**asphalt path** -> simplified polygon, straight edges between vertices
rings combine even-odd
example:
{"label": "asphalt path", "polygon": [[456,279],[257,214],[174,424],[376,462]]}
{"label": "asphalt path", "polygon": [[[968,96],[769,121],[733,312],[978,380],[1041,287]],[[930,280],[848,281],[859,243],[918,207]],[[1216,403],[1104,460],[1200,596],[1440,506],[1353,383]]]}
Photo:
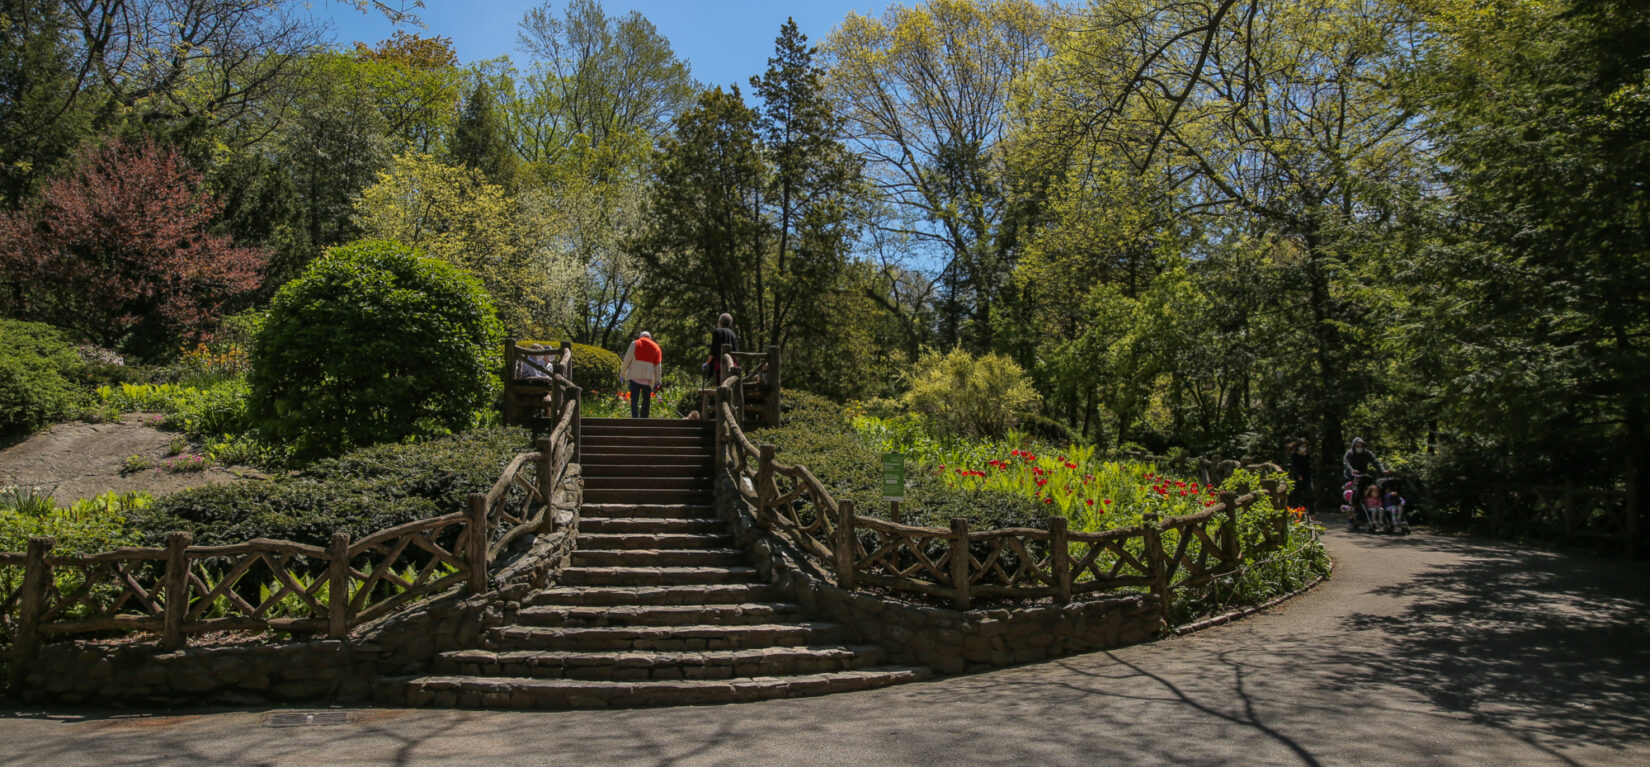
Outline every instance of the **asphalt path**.
{"label": "asphalt path", "polygon": [[0,718],[0,766],[167,764],[171,765],[520,764],[754,765],[1157,764],[1212,765],[1648,765],[1650,749],[1650,566],[1432,535],[1373,537],[1331,532],[1327,539],[1338,566],[1334,577],[1307,595],[1227,626],[1113,651],[862,693],[714,707],[549,713],[350,709],[346,725],[269,727],[270,709],[165,712],[25,711]]}

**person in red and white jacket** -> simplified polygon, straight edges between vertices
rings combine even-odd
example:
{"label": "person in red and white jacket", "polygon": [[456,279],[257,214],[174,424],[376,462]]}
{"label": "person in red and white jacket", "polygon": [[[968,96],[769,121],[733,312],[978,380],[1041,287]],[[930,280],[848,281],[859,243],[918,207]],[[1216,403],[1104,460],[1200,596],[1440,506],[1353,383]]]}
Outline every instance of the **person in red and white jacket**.
{"label": "person in red and white jacket", "polygon": [[624,356],[620,372],[621,378],[629,383],[631,418],[648,418],[652,395],[662,380],[662,350],[647,331],[641,331],[638,338],[630,345]]}

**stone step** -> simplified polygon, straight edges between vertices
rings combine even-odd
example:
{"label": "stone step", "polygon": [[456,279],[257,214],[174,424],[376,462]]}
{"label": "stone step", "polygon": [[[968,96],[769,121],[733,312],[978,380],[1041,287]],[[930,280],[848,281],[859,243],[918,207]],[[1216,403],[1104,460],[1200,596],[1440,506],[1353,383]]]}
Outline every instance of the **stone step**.
{"label": "stone step", "polygon": [[715,508],[713,504],[604,504],[587,502],[581,505],[581,516],[600,518],[674,518],[678,519],[701,518],[716,518]]}
{"label": "stone step", "polygon": [[756,677],[725,680],[662,680],[618,682],[510,677],[428,676],[384,680],[376,692],[381,702],[418,706],[484,708],[552,709],[721,704],[872,689],[929,678],[931,671],[918,667],[885,666],[856,670],[786,677]]}
{"label": "stone step", "polygon": [[712,476],[714,471],[714,464],[712,460],[707,459],[702,461],[676,460],[651,464],[644,467],[637,465],[609,464],[595,465],[587,463],[582,464],[583,475],[588,483],[590,480],[613,477],[633,478],[641,474],[653,477],[697,477],[708,478]]}
{"label": "stone step", "polygon": [[639,533],[624,534],[606,533],[586,533],[581,531],[577,541],[579,547],[591,550],[664,550],[687,549],[713,549],[732,548],[735,544],[734,537],[726,534],[661,534]]}
{"label": "stone step", "polygon": [[695,652],[620,651],[592,652],[459,650],[439,654],[429,669],[437,674],[573,679],[604,681],[707,679],[730,679],[742,677],[815,674],[866,668],[886,664],[886,652],[878,646],[808,646]]}
{"label": "stone step", "polygon": [[737,566],[745,563],[747,559],[744,550],[731,548],[697,549],[586,549],[581,547],[572,552],[570,565],[574,567],[636,567],[640,568]]}
{"label": "stone step", "polygon": [[713,481],[709,474],[682,476],[657,476],[652,474],[652,469],[648,468],[626,476],[585,476],[585,492],[612,490],[701,490],[708,493],[714,493]]}
{"label": "stone step", "polygon": [[754,568],[746,567],[567,567],[562,571],[560,583],[569,586],[627,586],[720,584],[756,582],[759,576]]}
{"label": "stone step", "polygon": [[581,467],[623,466],[649,466],[666,463],[713,462],[714,456],[711,448],[669,448],[627,449],[607,447],[595,449],[586,449],[581,451]]}
{"label": "stone step", "polygon": [[606,606],[550,605],[526,607],[517,613],[516,625],[547,627],[731,625],[770,623],[777,621],[794,621],[800,617],[800,607],[792,602],[763,602],[708,605],[642,605]]}
{"label": "stone step", "polygon": [[606,504],[613,503],[651,505],[666,504],[706,504],[714,502],[714,493],[708,485],[703,487],[688,489],[586,488],[583,492],[584,502]]}
{"label": "stone step", "polygon": [[727,524],[716,518],[594,517],[581,517],[579,524],[580,533],[608,533],[631,534],[639,533],[670,534],[711,534],[726,533]]}
{"label": "stone step", "polygon": [[655,436],[646,434],[586,434],[581,434],[582,445],[585,449],[598,450],[608,447],[625,448],[629,449],[655,447],[694,448],[709,450],[713,445],[709,434],[705,434]]}
{"label": "stone step", "polygon": [[707,625],[563,627],[505,626],[492,628],[487,635],[489,649],[504,650],[612,651],[631,650],[682,651],[755,649],[778,646],[799,646],[841,643],[842,633],[840,624],[819,622]]}
{"label": "stone step", "polygon": [[782,595],[778,585],[765,583],[731,583],[719,584],[628,586],[570,586],[562,585],[530,594],[525,602],[530,605],[638,606],[643,605],[707,605],[779,601]]}
{"label": "stone step", "polygon": [[709,434],[713,425],[709,422],[672,418],[645,418],[647,419],[581,417],[581,431],[588,433],[592,431],[632,433],[682,433]]}

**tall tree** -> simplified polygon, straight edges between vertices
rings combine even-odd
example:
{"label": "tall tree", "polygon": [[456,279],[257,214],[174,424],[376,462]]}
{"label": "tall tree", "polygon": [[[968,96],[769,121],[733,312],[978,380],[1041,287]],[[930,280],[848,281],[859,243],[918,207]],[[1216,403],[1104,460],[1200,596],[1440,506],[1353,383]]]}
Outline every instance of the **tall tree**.
{"label": "tall tree", "polygon": [[449,143],[449,154],[454,162],[477,170],[491,183],[506,189],[514,188],[517,169],[517,159],[496,115],[492,92],[485,82],[477,82],[468,96]]}
{"label": "tall tree", "polygon": [[936,256],[947,310],[942,313],[942,343],[961,342],[978,352],[992,347],[992,310],[1011,270],[1016,243],[1006,222],[1010,182],[1000,145],[1008,133],[1007,110],[1012,83],[1048,52],[1051,10],[1026,0],[932,0],[915,7],[892,7],[881,20],[851,13],[828,40],[831,94],[857,148],[866,159],[874,183],[898,216],[889,226],[926,245]]}
{"label": "tall tree", "polygon": [[77,99],[89,73],[86,63],[66,44],[74,20],[63,3],[22,0],[0,0],[0,209],[18,206],[40,179],[48,176],[71,152],[90,127],[89,99]]}

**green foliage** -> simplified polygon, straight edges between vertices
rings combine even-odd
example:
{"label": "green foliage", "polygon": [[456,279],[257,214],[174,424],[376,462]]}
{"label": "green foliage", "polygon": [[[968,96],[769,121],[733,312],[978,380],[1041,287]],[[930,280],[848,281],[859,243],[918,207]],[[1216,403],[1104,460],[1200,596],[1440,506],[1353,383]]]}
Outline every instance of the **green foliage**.
{"label": "green foliage", "polygon": [[85,394],[74,384],[82,369],[81,360],[59,331],[45,324],[0,319],[0,435],[36,429],[76,413],[85,400]]}
{"label": "green foliage", "polygon": [[147,493],[105,493],[94,498],[80,500],[65,508],[57,507],[52,497],[36,488],[0,487],[0,551],[25,552],[29,538],[50,537],[55,539],[54,554],[65,555],[87,554],[136,543],[139,539],[127,526],[127,518],[149,507],[154,501]]}
{"label": "green foliage", "polygon": [[224,544],[265,537],[326,546],[335,530],[360,538],[395,525],[464,510],[468,493],[485,491],[495,482],[508,460],[531,439],[526,431],[512,427],[472,431],[415,444],[386,444],[354,450],[336,458],[312,462],[299,473],[263,482],[247,482],[193,489],[166,496],[132,518],[133,529],[151,545],[161,545],[168,530],[191,532],[199,544]]}
{"label": "green foliage", "polygon": [[611,393],[620,388],[619,375],[622,359],[618,354],[602,348],[583,344],[574,344],[572,348],[572,361],[569,376],[570,380],[583,391],[589,393],[599,392],[604,394]]}
{"label": "green foliage", "polygon": [[290,444],[300,458],[316,458],[358,446],[438,435],[470,426],[478,410],[491,404],[497,390],[502,331],[490,302],[477,283],[448,265],[393,242],[365,241],[334,249],[279,292],[254,346],[249,412],[260,431],[272,439]]}
{"label": "green foliage", "polygon": [[249,429],[248,400],[250,389],[245,379],[234,377],[219,380],[203,388],[173,384],[142,384],[124,383],[117,386],[100,386],[95,391],[99,404],[123,412],[143,412],[164,414],[158,425],[164,428],[177,430],[196,438],[241,434]]}
{"label": "green foliage", "polygon": [[910,388],[902,400],[912,411],[922,414],[942,433],[963,436],[1001,438],[1034,410],[1041,399],[1021,368],[1007,357],[999,354],[973,355],[958,347],[945,354],[929,351],[918,359],[909,381]]}

